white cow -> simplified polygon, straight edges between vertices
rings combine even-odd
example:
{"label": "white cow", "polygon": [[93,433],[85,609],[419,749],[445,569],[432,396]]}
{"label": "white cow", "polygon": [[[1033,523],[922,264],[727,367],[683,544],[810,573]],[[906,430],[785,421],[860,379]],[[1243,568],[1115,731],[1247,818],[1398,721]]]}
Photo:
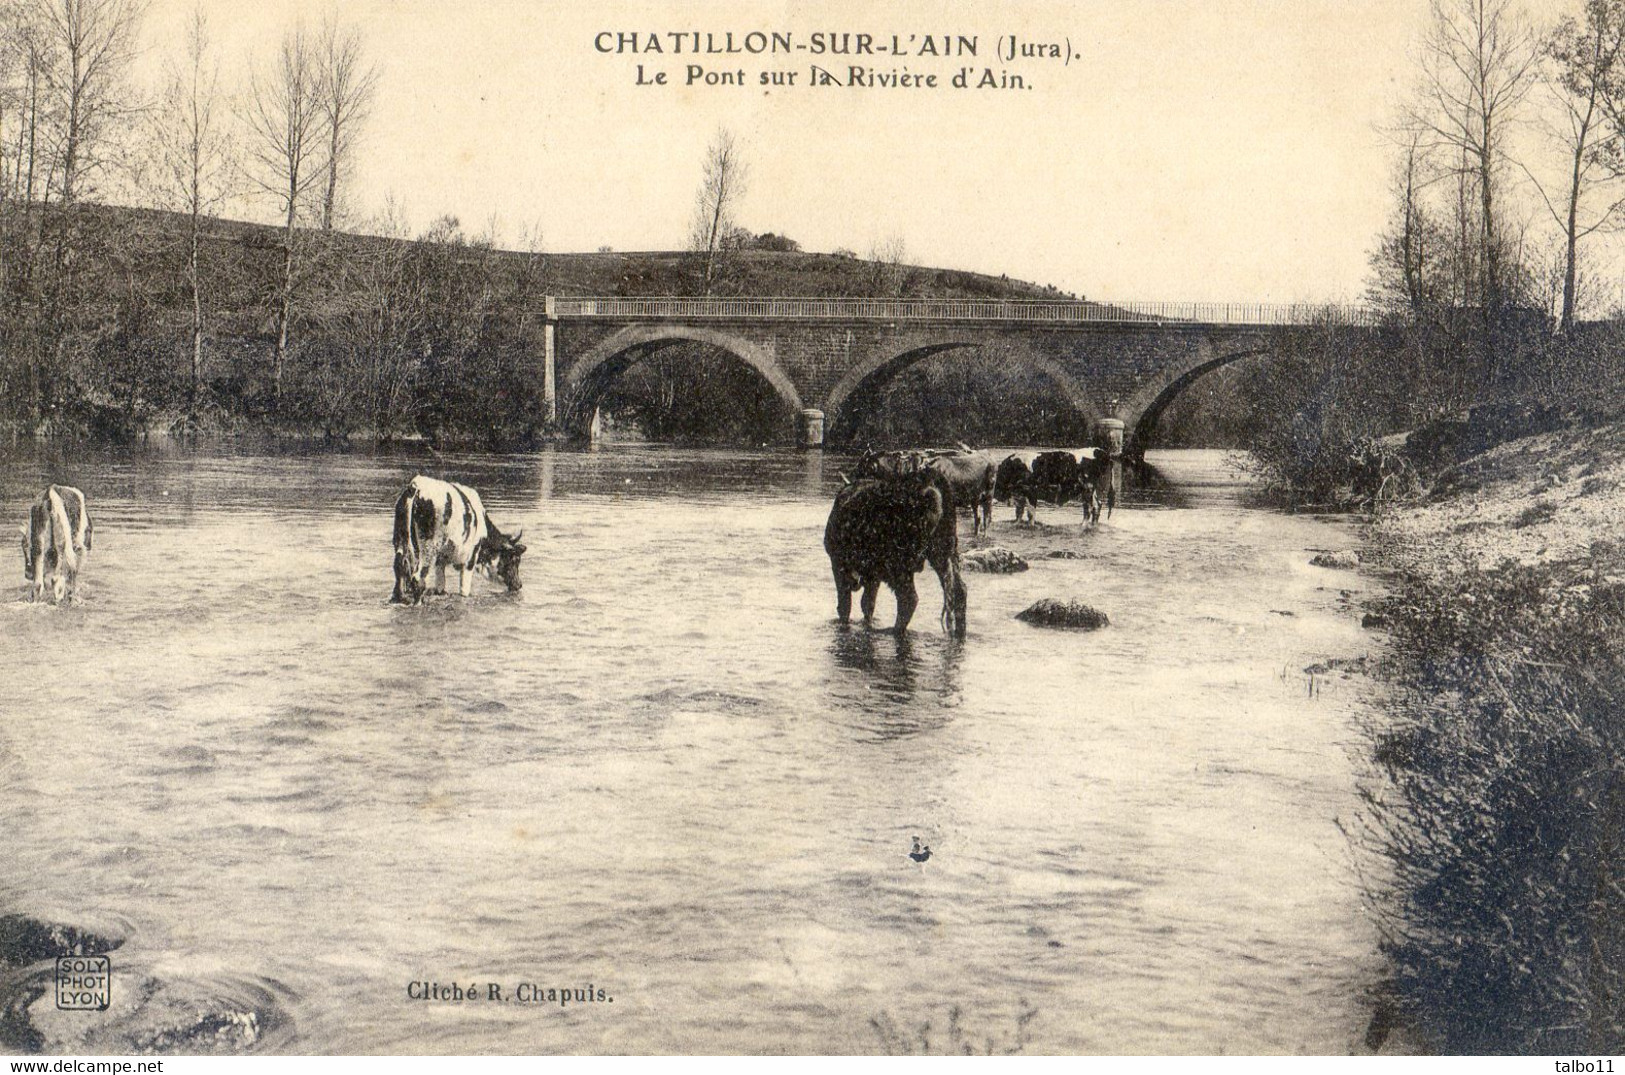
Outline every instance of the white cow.
{"label": "white cow", "polygon": [[44,599],[48,580],[53,603],[59,603],[74,592],[79,569],[92,544],[93,529],[81,490],[69,486],[51,485],[32,503],[28,525],[21,528],[25,577],[30,581],[30,599],[37,602]]}

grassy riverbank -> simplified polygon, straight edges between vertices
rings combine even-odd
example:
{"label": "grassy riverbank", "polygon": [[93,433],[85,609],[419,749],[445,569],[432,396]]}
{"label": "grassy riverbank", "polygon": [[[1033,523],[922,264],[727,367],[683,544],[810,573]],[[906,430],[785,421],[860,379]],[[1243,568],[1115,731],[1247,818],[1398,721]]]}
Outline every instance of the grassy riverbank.
{"label": "grassy riverbank", "polygon": [[1376,895],[1398,1008],[1430,1048],[1450,1053],[1615,1053],[1625,1046],[1625,658],[1625,422],[1520,438],[1463,461],[1437,477],[1428,500],[1387,514],[1372,529],[1374,559],[1394,572],[1391,595],[1380,610],[1392,630],[1394,658],[1385,666],[1394,690],[1394,720],[1374,733],[1375,757],[1384,774],[1369,790],[1368,824],[1359,835],[1376,843],[1392,868]]}

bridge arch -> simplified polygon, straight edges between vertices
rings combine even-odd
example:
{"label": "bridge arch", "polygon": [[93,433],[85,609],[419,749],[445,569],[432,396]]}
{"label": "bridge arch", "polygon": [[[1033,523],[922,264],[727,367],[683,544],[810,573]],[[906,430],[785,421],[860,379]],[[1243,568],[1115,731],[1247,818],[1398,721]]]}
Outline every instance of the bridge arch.
{"label": "bridge arch", "polygon": [[1220,368],[1242,360],[1270,353],[1274,349],[1266,344],[1255,343],[1221,350],[1204,342],[1194,360],[1143,387],[1120,411],[1131,441],[1143,445],[1144,438],[1154,432],[1162,414],[1171,403],[1203,376]]}
{"label": "bridge arch", "polygon": [[1044,374],[1060,391],[1070,406],[1093,423],[1100,415],[1099,409],[1070,372],[1056,359],[1018,340],[1006,337],[988,338],[963,337],[946,339],[916,336],[890,342],[888,346],[874,349],[852,365],[828,393],[823,406],[827,429],[847,426],[859,402],[877,393],[884,384],[919,362],[952,351],[978,347],[994,347],[1023,364]]}
{"label": "bridge arch", "polygon": [[650,350],[685,341],[704,343],[728,353],[760,374],[786,406],[795,412],[803,408],[799,391],[770,348],[742,336],[708,327],[680,324],[632,324],[611,334],[570,365],[563,378],[564,390],[572,411],[579,412],[590,408],[607,389],[612,381]]}

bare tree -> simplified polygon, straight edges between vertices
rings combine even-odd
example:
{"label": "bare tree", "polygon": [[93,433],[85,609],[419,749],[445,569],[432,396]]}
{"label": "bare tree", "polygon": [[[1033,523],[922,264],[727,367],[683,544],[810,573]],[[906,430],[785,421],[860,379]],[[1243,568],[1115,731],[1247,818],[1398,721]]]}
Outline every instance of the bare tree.
{"label": "bare tree", "polygon": [[904,260],[906,256],[906,242],[901,236],[894,235],[883,241],[877,241],[871,245],[868,256],[870,263],[870,292],[877,297],[897,297],[903,294],[907,276]]}
{"label": "bare tree", "polygon": [[1421,100],[1412,112],[1411,125],[1428,133],[1433,147],[1477,197],[1476,243],[1480,269],[1477,298],[1491,317],[1507,298],[1513,270],[1505,262],[1506,248],[1500,229],[1506,169],[1510,161],[1509,131],[1518,120],[1534,83],[1539,52],[1533,33],[1512,9],[1511,0],[1433,0],[1431,26],[1423,44]]}
{"label": "bare tree", "polygon": [[137,29],[144,9],[139,0],[32,0],[34,16],[31,20],[42,38],[41,55],[46,58],[46,84],[56,106],[56,158],[54,171],[59,205],[72,206],[85,192],[85,185],[109,160],[100,150],[107,144],[111,124],[134,109],[125,78],[135,50]]}
{"label": "bare tree", "polygon": [[321,228],[332,230],[340,196],[340,185],[353,169],[353,149],[359,128],[369,113],[379,78],[378,69],[367,62],[360,32],[354,27],[341,27],[335,15],[324,24],[321,48],[320,108],[327,136],[324,188],[321,209]]}
{"label": "bare tree", "polygon": [[31,17],[33,12],[19,3],[0,8],[0,119],[0,253],[0,336],[4,342],[4,367],[0,369],[0,388],[31,421],[39,417],[41,368],[37,336],[36,273],[42,246],[37,214],[49,195],[42,178],[42,162],[50,156],[41,146],[49,143],[46,45]]}
{"label": "bare tree", "polygon": [[190,306],[191,407],[195,414],[203,384],[205,323],[200,252],[203,223],[230,194],[234,163],[232,143],[223,113],[218,60],[213,51],[206,18],[200,7],[194,9],[179,58],[170,60],[166,84],[153,118],[153,144],[157,161],[155,188],[160,204],[184,214],[187,218],[184,278]]}
{"label": "bare tree", "polygon": [[380,437],[387,435],[405,414],[411,385],[425,358],[424,340],[434,291],[412,273],[414,250],[401,206],[390,198],[381,213],[369,220],[366,231],[378,238],[361,241],[348,261],[349,284],[321,332],[331,349],[331,361],[318,380],[319,406],[330,432],[348,432],[351,425],[362,420]]}
{"label": "bare tree", "polygon": [[1441,286],[1439,248],[1445,245],[1423,197],[1429,182],[1423,158],[1422,132],[1414,127],[1397,130],[1399,155],[1393,176],[1394,218],[1388,229],[1378,237],[1378,245],[1372,257],[1373,276],[1370,297],[1381,305],[1404,308],[1414,315],[1425,314],[1438,299]]}
{"label": "bare tree", "polygon": [[690,234],[690,249],[703,257],[701,294],[709,296],[716,281],[726,238],[736,226],[734,215],[745,188],[748,170],[734,135],[725,128],[718,130],[707,151],[701,185],[697,194]]}
{"label": "bare tree", "polygon": [[[1555,200],[1537,178],[1534,186],[1563,236],[1562,291],[1559,319],[1560,332],[1569,332],[1575,316],[1580,242],[1589,235],[1618,222],[1625,200],[1618,193],[1618,181],[1625,177],[1625,154],[1622,150],[1622,62],[1625,57],[1625,0],[1587,0],[1584,23],[1566,16],[1545,39],[1542,81],[1561,119],[1543,123],[1552,139],[1562,150],[1566,168],[1563,187]],[[1606,204],[1587,206],[1600,191],[1606,195]]]}
{"label": "bare tree", "polygon": [[107,296],[80,292],[78,281],[90,259],[81,256],[89,246],[108,237],[106,226],[97,235],[78,208],[97,182],[123,161],[116,140],[140,105],[127,79],[143,8],[139,0],[18,0],[7,14],[6,49],[15,55],[16,120],[7,140],[9,179],[17,199],[11,236],[17,240],[8,258],[8,346],[26,366],[22,389],[31,418],[56,401],[93,344],[97,314],[90,308]]}
{"label": "bare tree", "polygon": [[[15,214],[31,213],[39,199],[35,184],[40,155],[37,151],[45,121],[41,107],[48,105],[44,92],[46,60],[43,40],[22,4],[0,4],[0,221],[9,224]],[[13,248],[20,237],[8,227],[0,238],[0,278],[9,283],[12,279],[10,271],[17,263]]]}
{"label": "bare tree", "polygon": [[21,142],[25,134],[29,99],[37,99],[38,65],[34,57],[33,36],[20,10],[14,5],[0,6],[0,204],[7,198],[16,197],[21,189],[23,172],[26,162]]}
{"label": "bare tree", "polygon": [[256,185],[276,202],[282,222],[282,262],[275,305],[275,341],[273,349],[273,395],[280,405],[297,266],[296,261],[297,228],[311,192],[322,177],[319,158],[325,129],[319,56],[301,25],[286,33],[269,68],[254,71],[246,113],[250,175]]}

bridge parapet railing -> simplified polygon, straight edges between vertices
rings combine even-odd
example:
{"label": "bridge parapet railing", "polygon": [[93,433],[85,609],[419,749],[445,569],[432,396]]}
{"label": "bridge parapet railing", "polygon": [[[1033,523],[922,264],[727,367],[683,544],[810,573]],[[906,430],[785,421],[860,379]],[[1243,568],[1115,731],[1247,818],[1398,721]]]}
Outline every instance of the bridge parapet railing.
{"label": "bridge parapet railing", "polygon": [[1109,323],[1175,323],[1280,326],[1322,324],[1373,325],[1379,318],[1378,310],[1360,305],[1196,302],[1117,302],[1022,300],[810,298],[559,297],[551,301],[552,314],[560,319],[645,320],[663,319],[893,321],[966,321],[1068,324]]}

